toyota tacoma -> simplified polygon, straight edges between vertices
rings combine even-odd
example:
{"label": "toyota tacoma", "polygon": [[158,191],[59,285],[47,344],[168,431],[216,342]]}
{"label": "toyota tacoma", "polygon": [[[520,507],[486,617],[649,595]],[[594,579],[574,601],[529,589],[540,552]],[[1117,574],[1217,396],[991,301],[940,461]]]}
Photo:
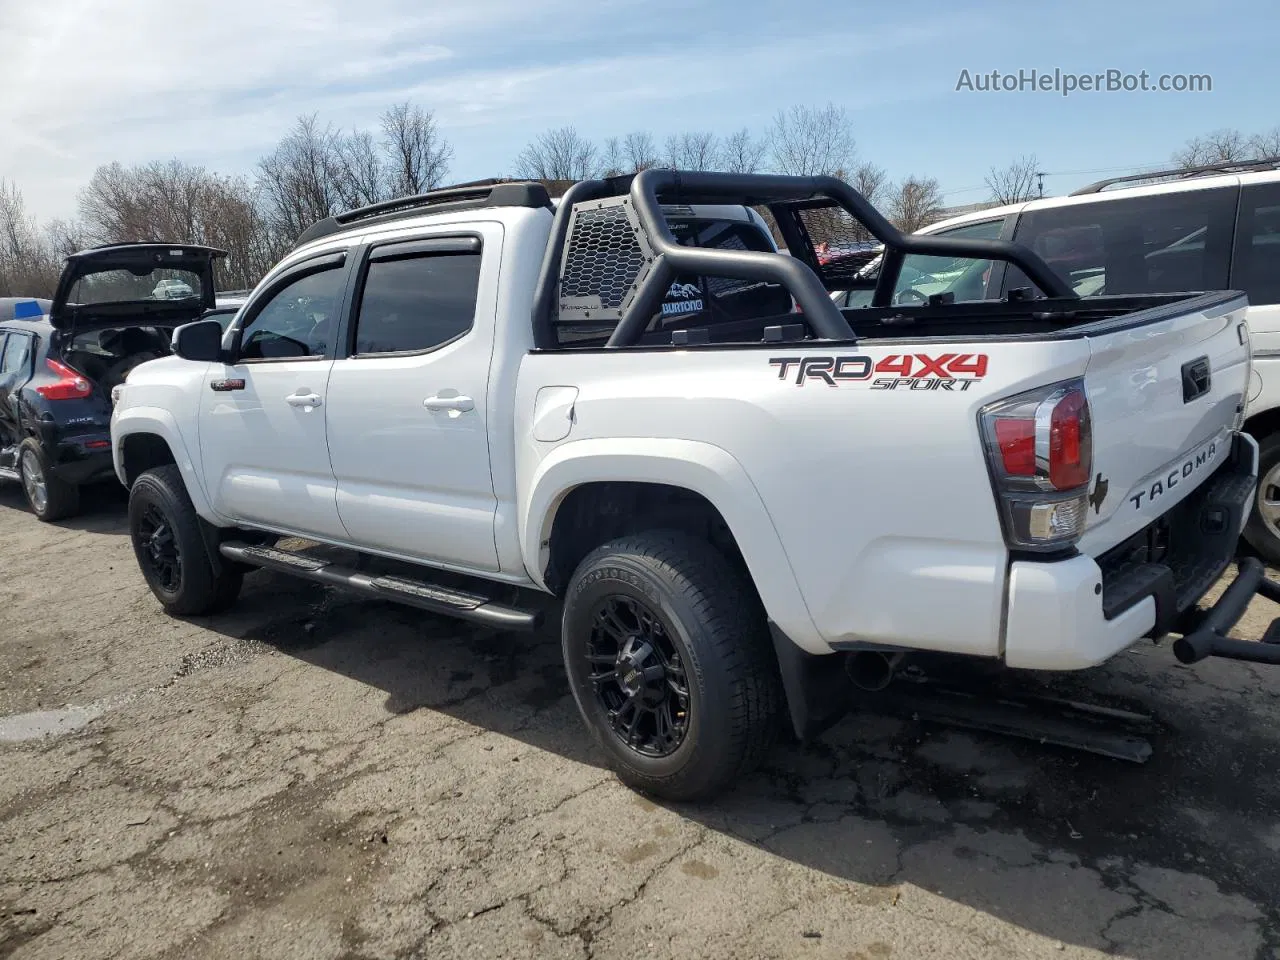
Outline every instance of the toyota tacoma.
{"label": "toyota tacoma", "polygon": [[[1014,668],[1069,672],[1101,663],[1143,639],[1177,634],[1180,660],[1219,655],[1276,663],[1280,645],[1233,640],[1226,635],[1253,593],[1275,589],[1251,560],[1210,611],[1197,604],[1228,566],[1255,487],[1257,447],[1240,429],[1252,362],[1242,293],[1078,297],[1033,251],[1006,241],[904,235],[840,179],[647,170],[633,177],[577,182],[556,204],[541,184],[488,181],[374,205],[317,222],[248,297],[231,322],[197,321],[175,331],[172,356],[137,366],[116,392],[112,431],[115,470],[130,492],[129,527],[141,571],[161,604],[175,615],[205,615],[233,603],[246,572],[260,567],[503,630],[535,629],[546,609],[556,613],[570,687],[582,715],[626,783],[664,798],[711,797],[758,761],[783,723],[809,737],[851,698],[844,667],[891,669],[904,656],[936,651]],[[942,294],[899,306],[889,300],[906,254],[993,259],[1019,267],[1047,295],[966,304]],[[815,253],[855,229],[883,245],[883,265],[873,282],[855,277],[863,263]],[[841,310],[829,293],[869,282],[870,306]]]}

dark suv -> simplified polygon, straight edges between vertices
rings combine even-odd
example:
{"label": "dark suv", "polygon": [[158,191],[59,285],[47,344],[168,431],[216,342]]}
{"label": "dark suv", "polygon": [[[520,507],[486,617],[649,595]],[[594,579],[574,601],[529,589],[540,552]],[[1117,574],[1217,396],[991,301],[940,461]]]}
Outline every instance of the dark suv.
{"label": "dark suv", "polygon": [[185,245],[151,243],[110,245],[69,256],[53,300],[0,299],[0,480],[19,481],[32,510],[40,520],[53,521],[77,513],[81,485],[114,479],[109,431],[113,389],[138,364],[169,355],[172,329],[195,319],[214,307],[213,261],[226,253],[211,248]]}

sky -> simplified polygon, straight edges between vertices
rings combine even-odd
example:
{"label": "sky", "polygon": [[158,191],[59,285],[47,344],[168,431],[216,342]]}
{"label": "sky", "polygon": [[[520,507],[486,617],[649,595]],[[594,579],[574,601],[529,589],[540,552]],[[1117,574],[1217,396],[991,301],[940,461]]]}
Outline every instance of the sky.
{"label": "sky", "polygon": [[[766,132],[776,112],[795,104],[844,106],[853,124],[860,159],[884,167],[892,179],[912,175],[937,177],[949,206],[985,200],[984,174],[1026,153],[1037,156],[1048,194],[1062,193],[1097,178],[1160,164],[1191,136],[1227,126],[1258,133],[1280,125],[1274,66],[1280,19],[1276,0],[1073,0],[1072,4],[997,0],[815,3],[799,0],[223,0],[177,4],[163,0],[0,0],[0,33],[5,51],[0,79],[0,177],[15,182],[39,219],[74,215],[77,192],[100,163],[179,159],[227,174],[248,174],[302,113],[344,128],[374,128],[385,107],[409,99],[432,111],[454,151],[450,181],[509,175],[522,147],[544,130],[570,124],[593,140],[648,129],[658,139],[686,130]],[[1032,71],[1209,74],[1212,92],[985,92],[956,89],[962,75]]]}

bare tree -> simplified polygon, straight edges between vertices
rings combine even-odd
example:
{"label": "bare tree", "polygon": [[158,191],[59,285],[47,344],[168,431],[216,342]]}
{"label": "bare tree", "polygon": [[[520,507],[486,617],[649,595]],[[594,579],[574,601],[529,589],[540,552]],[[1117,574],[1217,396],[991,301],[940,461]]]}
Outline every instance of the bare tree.
{"label": "bare tree", "polygon": [[912,176],[905,179],[892,190],[888,204],[889,217],[902,232],[911,233],[935,221],[942,210],[942,197],[938,181],[932,178],[920,178]]}
{"label": "bare tree", "polygon": [[715,134],[703,131],[674,134],[667,138],[665,144],[666,162],[672,169],[698,171],[719,169],[721,156]]}
{"label": "bare tree", "polygon": [[594,144],[579,135],[574,126],[566,126],[545,132],[525,147],[516,160],[516,176],[527,179],[552,180],[577,180],[587,178],[595,173],[597,150]]}
{"label": "bare tree", "polygon": [[627,172],[621,141],[616,137],[609,137],[604,142],[604,149],[600,164],[599,175],[605,177],[617,177]]}
{"label": "bare tree", "polygon": [[604,142],[604,153],[600,159],[600,177],[620,177],[624,174],[635,173],[627,159],[625,148],[617,137],[609,137]]}
{"label": "bare tree", "polygon": [[829,104],[821,108],[796,105],[775,115],[770,134],[770,144],[773,166],[779,173],[802,176],[829,175],[852,168],[856,155],[856,142],[852,130],[852,123],[845,108]]}
{"label": "bare tree", "polygon": [[[226,250],[229,256],[218,264],[220,286],[250,287],[279,255],[281,244],[273,241],[267,220],[259,209],[250,183],[242,178],[228,178],[174,160],[127,168],[116,162],[99,168],[79,196],[81,224],[59,227],[62,236],[54,235],[54,242],[63,248],[84,246],[84,240],[94,243],[160,241],[199,243]],[[291,242],[294,234],[289,234],[283,242]]]}
{"label": "bare tree", "polygon": [[1252,136],[1249,141],[1250,151],[1256,159],[1267,159],[1280,156],[1280,125],[1265,132]]}
{"label": "bare tree", "polygon": [[1179,150],[1174,153],[1173,160],[1177,167],[1185,169],[1212,164],[1241,161],[1251,159],[1254,151],[1246,135],[1235,129],[1225,128],[1192,138]]}
{"label": "bare tree", "polygon": [[659,161],[657,149],[652,136],[648,132],[636,131],[627,134],[624,139],[622,147],[625,160],[631,171],[638,172],[658,165]]}
{"label": "bare tree", "polygon": [[852,186],[866,199],[873,205],[878,205],[881,201],[888,183],[886,170],[870,162],[865,162],[858,165],[848,179]]}
{"label": "bare tree", "polygon": [[342,206],[342,197],[338,186],[342,164],[340,152],[340,134],[328,125],[321,129],[315,114],[298,118],[294,126],[271,153],[259,161],[257,182],[272,229],[281,236],[294,238],[313,223],[330,216]]}
{"label": "bare tree", "polygon": [[45,232],[52,255],[60,260],[91,245],[85,235],[83,224],[78,221],[55,218],[46,223]]}
{"label": "bare tree", "polygon": [[719,165],[722,170],[735,173],[756,173],[762,165],[768,146],[767,142],[753,138],[749,130],[745,127],[724,138],[720,150]]}
{"label": "bare tree", "polygon": [[336,157],[334,169],[336,189],[342,205],[347,208],[356,208],[388,199],[392,195],[388,181],[390,171],[386,168],[371,134],[366,131],[354,131],[349,135],[337,137],[335,141]]}
{"label": "bare tree", "polygon": [[609,177],[630,174],[658,165],[659,161],[652,135],[643,131],[633,131],[622,138],[610,137],[604,141],[603,152],[599,154],[598,175]]}
{"label": "bare tree", "polygon": [[432,113],[405,101],[388,109],[381,117],[384,145],[387,155],[385,192],[392,197],[415,195],[438,187],[447,175],[453,156],[453,148],[439,131],[438,126]]}
{"label": "bare tree", "polygon": [[211,177],[204,204],[202,243],[229,251],[227,258],[216,261],[217,285],[224,289],[240,289],[252,287],[285,252],[285,246],[295,238],[284,238],[273,235],[268,222],[256,200],[251,184],[244,178],[215,177]]}
{"label": "bare tree", "polygon": [[1036,197],[1037,174],[1039,166],[1037,157],[1033,154],[1019,157],[1004,168],[991,167],[983,180],[991,192],[991,199],[999,204],[1009,204],[1021,202]]}
{"label": "bare tree", "polygon": [[94,243],[195,240],[200,232],[199,218],[207,174],[202,168],[188,166],[174,159],[167,163],[158,162],[127,168],[117,162],[99,167],[79,195],[80,215],[89,239]]}
{"label": "bare tree", "polygon": [[34,220],[27,214],[23,196],[16,186],[0,178],[0,296],[48,297],[52,295],[59,274],[60,262],[46,238],[41,235]]}

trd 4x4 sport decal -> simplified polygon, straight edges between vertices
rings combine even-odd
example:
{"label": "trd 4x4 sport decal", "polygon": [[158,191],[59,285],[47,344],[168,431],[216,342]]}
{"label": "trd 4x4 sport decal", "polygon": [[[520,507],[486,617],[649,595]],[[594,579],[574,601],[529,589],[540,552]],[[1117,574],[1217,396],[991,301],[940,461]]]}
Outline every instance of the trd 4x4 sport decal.
{"label": "trd 4x4 sport decal", "polygon": [[846,383],[871,383],[870,389],[877,390],[964,391],[987,374],[988,356],[984,354],[946,354],[938,355],[918,354],[889,355],[877,360],[864,355],[826,356],[802,356],[770,358],[769,365],[777,367],[780,381],[792,376],[797,387],[811,380],[817,380],[833,387]]}

